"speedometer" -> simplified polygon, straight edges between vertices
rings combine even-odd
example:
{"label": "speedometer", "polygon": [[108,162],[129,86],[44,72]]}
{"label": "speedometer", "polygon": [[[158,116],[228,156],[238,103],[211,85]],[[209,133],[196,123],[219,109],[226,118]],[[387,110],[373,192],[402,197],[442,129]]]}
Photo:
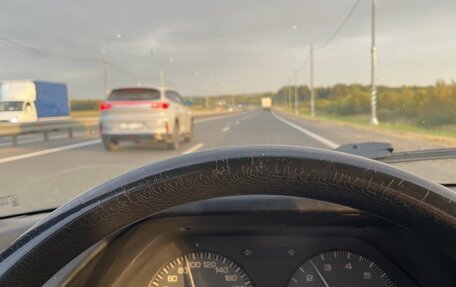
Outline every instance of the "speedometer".
{"label": "speedometer", "polygon": [[251,287],[253,285],[247,274],[243,271],[241,267],[226,257],[212,252],[193,252],[177,258],[168,263],[155,274],[149,284],[149,287],[199,287],[206,286],[229,287]]}
{"label": "speedometer", "polygon": [[309,259],[300,266],[291,277],[287,286],[289,287],[338,286],[345,286],[396,287],[396,283],[376,264],[362,255],[348,251],[331,251],[319,254]]}

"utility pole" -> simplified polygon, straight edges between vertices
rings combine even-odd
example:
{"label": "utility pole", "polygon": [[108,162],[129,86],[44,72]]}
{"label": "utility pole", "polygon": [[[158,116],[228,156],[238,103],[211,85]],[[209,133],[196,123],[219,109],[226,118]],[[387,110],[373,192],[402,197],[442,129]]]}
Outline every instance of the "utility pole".
{"label": "utility pole", "polygon": [[281,94],[280,92],[280,106],[283,107],[284,107],[284,105],[285,101],[283,96],[285,92],[285,90],[282,90]]}
{"label": "utility pole", "polygon": [[372,12],[372,21],[371,44],[372,44],[371,51],[371,85],[372,83],[371,92],[371,125],[378,125],[379,123],[377,117],[377,102],[376,77],[376,42],[375,44],[376,21],[375,17],[376,11],[376,0],[371,0]]}
{"label": "utility pole", "polygon": [[315,99],[314,80],[314,58],[313,43],[311,43],[310,46],[310,86],[311,98],[310,102],[311,116],[314,117],[315,115]]}
{"label": "utility pole", "polygon": [[287,88],[288,100],[288,111],[291,112],[292,103],[291,100],[291,89],[290,91],[291,87],[291,80],[289,79]]}
{"label": "utility pole", "polygon": [[284,108],[285,106],[285,90],[283,89],[281,94],[280,97],[280,106]]}
{"label": "utility pole", "polygon": [[282,94],[282,90],[280,88],[277,94],[277,106],[280,107],[281,105]]}
{"label": "utility pole", "polygon": [[108,68],[109,70],[108,64],[106,52],[106,50],[104,47],[102,50],[102,59],[103,73],[104,85],[104,89],[105,97],[107,98],[109,95],[109,82],[108,75],[109,77]]}
{"label": "utility pole", "polygon": [[284,109],[285,107],[285,99],[286,91],[287,90],[283,89],[281,95],[281,105]]}
{"label": "utility pole", "polygon": [[160,85],[163,86],[165,85],[164,74],[162,68],[160,68]]}
{"label": "utility pole", "polygon": [[294,113],[297,114],[298,114],[298,96],[297,79],[297,74],[298,72],[296,68],[294,71],[294,103]]}

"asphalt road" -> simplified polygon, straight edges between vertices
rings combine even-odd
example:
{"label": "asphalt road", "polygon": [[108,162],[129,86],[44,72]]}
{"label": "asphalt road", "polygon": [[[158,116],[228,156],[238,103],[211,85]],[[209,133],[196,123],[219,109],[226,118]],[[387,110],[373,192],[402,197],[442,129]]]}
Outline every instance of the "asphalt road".
{"label": "asphalt road", "polygon": [[[16,147],[3,146],[0,150],[0,217],[8,214],[55,207],[91,188],[126,172],[150,163],[187,153],[213,148],[240,145],[273,144],[306,146],[331,149],[341,144],[372,140],[378,136],[354,129],[306,121],[277,112],[273,112],[258,109],[225,116],[199,119],[195,121],[195,134],[191,143],[183,143],[178,151],[167,151],[162,144],[137,145],[126,143],[116,152],[106,152],[97,136],[81,136],[70,139],[65,138],[55,139],[46,142],[38,141],[30,143],[24,143]],[[417,144],[412,139],[410,144]],[[402,139],[397,143],[404,144]],[[435,147],[431,143],[428,147]]]}

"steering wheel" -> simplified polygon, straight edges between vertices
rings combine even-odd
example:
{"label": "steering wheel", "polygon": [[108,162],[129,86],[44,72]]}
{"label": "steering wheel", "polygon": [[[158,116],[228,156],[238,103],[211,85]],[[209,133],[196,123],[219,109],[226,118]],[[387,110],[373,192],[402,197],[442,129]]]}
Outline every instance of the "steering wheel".
{"label": "steering wheel", "polygon": [[266,194],[310,198],[348,206],[394,222],[430,240],[436,240],[448,252],[454,256],[456,252],[456,196],[454,192],[436,183],[429,181],[383,163],[339,152],[310,148],[274,146],[224,148],[191,154],[148,165],[116,178],[83,194],[60,207],[14,242],[0,257],[0,286],[6,286],[43,284],[65,265],[82,252],[106,237],[138,221],[172,207],[201,200],[231,196]]}

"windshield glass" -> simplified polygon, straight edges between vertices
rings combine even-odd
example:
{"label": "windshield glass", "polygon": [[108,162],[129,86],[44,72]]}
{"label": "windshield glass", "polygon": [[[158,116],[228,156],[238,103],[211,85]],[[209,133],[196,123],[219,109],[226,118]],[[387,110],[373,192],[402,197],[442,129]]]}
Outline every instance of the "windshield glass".
{"label": "windshield glass", "polygon": [[[180,1],[169,0],[87,1],[18,0],[0,2],[0,185],[0,217],[57,207],[86,191],[122,174],[145,165],[189,153],[230,146],[289,145],[332,150],[347,144],[381,142],[390,144],[396,152],[456,148],[456,1],[403,0],[389,1],[334,0],[304,1],[254,0],[212,1],[208,0]],[[390,163],[439,183],[456,184],[455,158]],[[23,109],[24,113],[5,113]]]}
{"label": "windshield glass", "polygon": [[22,110],[23,102],[0,102],[0,112],[5,111],[20,111]]}
{"label": "windshield glass", "polygon": [[160,91],[152,89],[127,89],[123,90],[113,90],[108,98],[109,101],[147,101],[156,100],[160,99]]}

